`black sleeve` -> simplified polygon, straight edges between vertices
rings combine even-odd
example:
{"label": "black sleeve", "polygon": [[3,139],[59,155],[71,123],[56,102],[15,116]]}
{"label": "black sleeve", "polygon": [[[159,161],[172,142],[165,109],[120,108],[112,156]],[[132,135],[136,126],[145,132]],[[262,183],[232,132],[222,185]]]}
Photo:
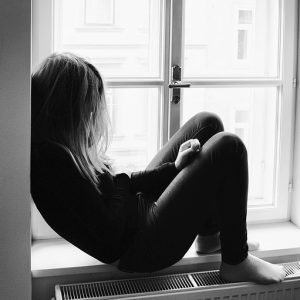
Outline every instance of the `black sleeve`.
{"label": "black sleeve", "polygon": [[136,172],[131,173],[131,188],[133,192],[150,192],[154,190],[156,191],[160,191],[164,190],[175,177],[178,173],[174,162],[170,163],[165,163],[160,166],[153,169]]}

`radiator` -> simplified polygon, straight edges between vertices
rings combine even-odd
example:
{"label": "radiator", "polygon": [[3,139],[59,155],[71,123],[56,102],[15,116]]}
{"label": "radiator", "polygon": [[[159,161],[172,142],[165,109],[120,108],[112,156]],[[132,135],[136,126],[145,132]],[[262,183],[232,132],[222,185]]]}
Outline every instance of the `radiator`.
{"label": "radiator", "polygon": [[190,300],[194,299],[201,300],[279,300],[300,300],[300,262],[283,263],[287,275],[286,279],[281,283],[269,285],[261,285],[250,283],[230,283],[223,281],[219,275],[219,271],[212,271],[176,274],[160,276],[130,279],[93,282],[76,284],[60,285],[55,285],[55,292],[56,300],[119,299],[183,299]]}

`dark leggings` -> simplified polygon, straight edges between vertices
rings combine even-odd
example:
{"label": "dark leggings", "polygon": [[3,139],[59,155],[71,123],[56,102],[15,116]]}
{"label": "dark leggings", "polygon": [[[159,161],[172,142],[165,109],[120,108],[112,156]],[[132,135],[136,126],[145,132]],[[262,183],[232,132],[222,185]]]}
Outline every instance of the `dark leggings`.
{"label": "dark leggings", "polygon": [[172,162],[176,159],[180,145],[185,141],[196,137],[200,142],[202,147],[199,153],[194,156],[186,167],[182,169],[157,199],[157,195],[139,193],[138,198],[140,229],[128,251],[122,255],[119,264],[120,270],[131,272],[152,272],[170,266],[182,258],[188,250],[197,235],[208,235],[220,231],[222,261],[231,264],[238,264],[246,258],[248,253],[246,223],[248,179],[247,152],[243,143],[237,136],[223,131],[223,125],[220,119],[214,114],[204,112],[198,114],[185,123],[157,154],[147,168],[151,169],[166,162]]}

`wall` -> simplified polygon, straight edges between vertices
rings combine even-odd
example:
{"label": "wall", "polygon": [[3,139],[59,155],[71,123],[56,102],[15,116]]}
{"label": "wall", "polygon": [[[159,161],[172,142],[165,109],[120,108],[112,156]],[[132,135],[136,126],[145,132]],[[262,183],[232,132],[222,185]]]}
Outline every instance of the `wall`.
{"label": "wall", "polygon": [[30,134],[30,43],[31,17],[31,0],[0,0],[0,154],[0,271],[0,299],[7,300],[31,299],[30,252],[30,213],[29,190]]}

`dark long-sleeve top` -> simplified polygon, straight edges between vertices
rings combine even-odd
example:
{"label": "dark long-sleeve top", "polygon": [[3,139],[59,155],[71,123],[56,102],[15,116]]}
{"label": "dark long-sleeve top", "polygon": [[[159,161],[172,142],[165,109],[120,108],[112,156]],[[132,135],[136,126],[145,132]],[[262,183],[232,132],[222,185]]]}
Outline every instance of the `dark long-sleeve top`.
{"label": "dark long-sleeve top", "polygon": [[61,236],[88,254],[105,263],[111,263],[115,261],[125,252],[138,229],[137,224],[137,192],[149,192],[153,190],[163,189],[170,183],[177,173],[174,163],[166,163],[154,169],[132,173],[131,178],[124,173],[113,175],[108,173],[98,174],[100,194],[89,180],[82,175],[77,168],[72,158],[62,147],[50,142],[43,142],[38,144],[32,144],[31,153],[31,191],[32,197],[38,209],[48,224]]}

